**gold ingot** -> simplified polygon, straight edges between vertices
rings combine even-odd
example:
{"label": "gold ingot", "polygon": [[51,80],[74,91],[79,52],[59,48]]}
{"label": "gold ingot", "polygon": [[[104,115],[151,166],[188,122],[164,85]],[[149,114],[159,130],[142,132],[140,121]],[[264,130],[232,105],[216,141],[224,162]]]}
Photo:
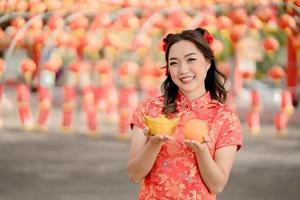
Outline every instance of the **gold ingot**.
{"label": "gold ingot", "polygon": [[146,124],[149,128],[149,135],[154,135],[158,134],[171,136],[173,133],[179,121],[179,118],[168,119],[166,116],[162,115],[159,116],[154,118],[146,115],[144,118]]}

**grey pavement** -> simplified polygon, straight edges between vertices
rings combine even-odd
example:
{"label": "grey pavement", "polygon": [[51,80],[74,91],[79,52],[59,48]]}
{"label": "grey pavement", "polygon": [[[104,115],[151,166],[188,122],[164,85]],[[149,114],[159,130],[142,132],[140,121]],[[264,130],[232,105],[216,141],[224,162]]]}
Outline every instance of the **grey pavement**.
{"label": "grey pavement", "polygon": [[[46,133],[32,132],[24,132],[17,129],[7,129],[0,132],[0,200],[7,200],[94,200],[98,199],[108,200],[135,199],[138,191],[138,185],[131,183],[127,176],[126,165],[129,147],[129,142],[117,140],[113,135],[108,134],[98,138],[90,138],[83,134],[63,135],[57,132]],[[287,135],[283,137],[274,136],[273,126],[264,125],[260,136],[251,136],[244,126],[244,145],[238,155],[231,173],[230,179],[223,192],[219,195],[218,199],[225,200],[233,200],[238,199],[251,200],[255,199],[260,200],[300,199],[300,136],[298,127],[290,127]]]}

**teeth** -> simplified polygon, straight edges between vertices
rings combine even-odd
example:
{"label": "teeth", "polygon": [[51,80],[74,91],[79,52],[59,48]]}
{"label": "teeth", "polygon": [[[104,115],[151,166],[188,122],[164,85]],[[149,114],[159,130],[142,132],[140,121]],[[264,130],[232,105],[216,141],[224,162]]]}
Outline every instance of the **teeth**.
{"label": "teeth", "polygon": [[195,77],[185,77],[180,79],[183,83],[187,83],[191,82],[194,78]]}

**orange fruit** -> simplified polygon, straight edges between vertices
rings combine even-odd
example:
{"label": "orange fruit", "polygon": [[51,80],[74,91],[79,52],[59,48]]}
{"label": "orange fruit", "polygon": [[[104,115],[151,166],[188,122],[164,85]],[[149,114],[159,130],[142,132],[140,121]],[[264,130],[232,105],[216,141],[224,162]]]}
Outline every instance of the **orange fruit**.
{"label": "orange fruit", "polygon": [[204,141],[204,136],[207,135],[208,131],[206,122],[202,121],[204,120],[194,119],[190,119],[192,120],[187,121],[184,126],[182,132],[183,130],[184,137],[187,139],[193,140],[197,141],[201,143]]}
{"label": "orange fruit", "polygon": [[163,135],[172,135],[177,124],[179,120],[179,118],[177,118],[169,119],[163,115],[161,115],[161,116],[153,118],[153,117],[146,116],[144,117],[146,125],[149,127],[149,134],[152,135],[160,134]]}

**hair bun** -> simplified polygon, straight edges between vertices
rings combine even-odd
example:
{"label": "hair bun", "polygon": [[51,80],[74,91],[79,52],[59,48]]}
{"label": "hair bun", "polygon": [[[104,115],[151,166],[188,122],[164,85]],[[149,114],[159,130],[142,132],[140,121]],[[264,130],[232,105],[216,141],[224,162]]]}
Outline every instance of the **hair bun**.
{"label": "hair bun", "polygon": [[199,33],[203,36],[206,31],[207,33],[206,29],[200,28],[199,27],[194,30]]}

